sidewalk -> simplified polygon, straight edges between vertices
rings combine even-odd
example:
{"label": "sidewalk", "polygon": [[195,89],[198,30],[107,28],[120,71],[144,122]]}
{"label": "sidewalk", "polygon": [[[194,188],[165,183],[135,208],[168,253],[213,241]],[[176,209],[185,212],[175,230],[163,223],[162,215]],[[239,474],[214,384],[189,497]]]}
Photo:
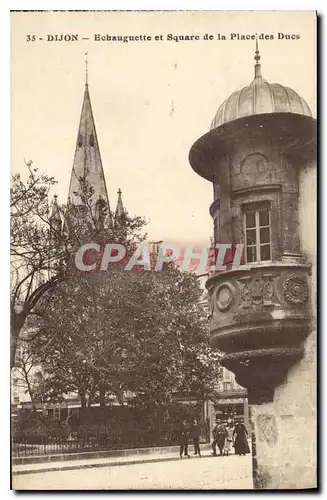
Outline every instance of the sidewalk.
{"label": "sidewalk", "polygon": [[71,470],[64,470],[44,473],[42,470],[37,473],[21,474],[15,474],[12,478],[12,485],[15,490],[20,491],[26,490],[41,491],[78,490],[82,491],[95,490],[107,491],[112,490],[136,491],[145,490],[149,491],[160,490],[212,490],[253,490],[252,469],[252,460],[250,455],[244,456],[233,455],[220,457],[214,457],[206,449],[202,458],[194,457],[182,459],[170,453],[164,458],[159,456],[153,456],[151,460],[146,460],[139,464],[132,464],[131,459],[129,463],[116,463],[120,466],[100,465],[94,464],[93,468],[83,468]]}
{"label": "sidewalk", "polygon": [[[84,458],[86,454],[83,454],[84,457],[79,458],[77,453],[75,458],[71,460],[66,460],[50,461],[45,457],[45,461],[41,463],[36,463],[14,464],[12,467],[12,475],[30,474],[44,472],[50,472],[81,469],[137,464],[172,461],[176,460],[180,461],[179,452],[179,448],[177,445],[172,451],[172,447],[167,448],[163,448],[159,451],[155,448],[152,454],[148,449],[140,450],[127,450],[131,453],[127,454],[125,449],[124,454],[120,456],[105,456],[101,458]],[[204,456],[210,456],[211,448],[209,444],[205,444],[200,448]],[[199,458],[193,455],[193,447],[190,447],[190,455],[194,460]],[[190,460],[185,457],[182,460]]]}

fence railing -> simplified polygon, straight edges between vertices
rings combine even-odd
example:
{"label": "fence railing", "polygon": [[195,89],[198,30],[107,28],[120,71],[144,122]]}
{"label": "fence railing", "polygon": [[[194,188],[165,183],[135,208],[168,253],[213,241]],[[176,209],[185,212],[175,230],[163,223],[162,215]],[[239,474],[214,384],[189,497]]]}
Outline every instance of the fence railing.
{"label": "fence railing", "polygon": [[[36,435],[22,436],[13,436],[12,451],[13,458],[20,457],[27,457],[47,455],[65,454],[83,452],[139,448],[146,447],[168,446],[177,445],[179,442],[177,432],[168,431],[152,430],[150,431],[134,432],[128,431],[117,434],[113,433],[98,433],[88,436],[82,437],[75,433],[66,438],[49,437]],[[204,443],[208,441],[208,432],[206,430],[200,440]]]}

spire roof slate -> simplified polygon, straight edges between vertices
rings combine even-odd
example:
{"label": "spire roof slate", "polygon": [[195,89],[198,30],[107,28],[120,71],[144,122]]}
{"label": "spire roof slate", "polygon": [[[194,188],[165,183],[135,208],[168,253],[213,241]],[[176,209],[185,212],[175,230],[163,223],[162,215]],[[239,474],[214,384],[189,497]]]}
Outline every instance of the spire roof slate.
{"label": "spire roof slate", "polygon": [[77,139],[74,159],[70,182],[69,193],[70,202],[74,205],[78,206],[83,204],[82,199],[83,190],[81,186],[81,179],[85,179],[87,185],[92,187],[94,191],[92,198],[92,205],[95,205],[100,196],[107,203],[108,211],[110,211],[109,201],[103,169],[99,146],[96,131],[89,92],[88,83],[86,83]]}

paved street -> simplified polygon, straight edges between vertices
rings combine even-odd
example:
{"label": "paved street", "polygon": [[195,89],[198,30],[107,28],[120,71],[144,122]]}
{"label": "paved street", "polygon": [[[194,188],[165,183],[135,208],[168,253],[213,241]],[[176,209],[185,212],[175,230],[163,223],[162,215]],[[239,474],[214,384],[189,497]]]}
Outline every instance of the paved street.
{"label": "paved street", "polygon": [[207,455],[201,458],[194,457],[168,461],[94,468],[53,472],[47,472],[19,475],[13,477],[13,487],[18,490],[39,489],[43,490],[54,489],[66,490],[70,489],[83,490],[99,489],[103,490],[178,489],[202,489],[206,490],[215,489],[252,489],[251,455],[243,456],[214,457]]}

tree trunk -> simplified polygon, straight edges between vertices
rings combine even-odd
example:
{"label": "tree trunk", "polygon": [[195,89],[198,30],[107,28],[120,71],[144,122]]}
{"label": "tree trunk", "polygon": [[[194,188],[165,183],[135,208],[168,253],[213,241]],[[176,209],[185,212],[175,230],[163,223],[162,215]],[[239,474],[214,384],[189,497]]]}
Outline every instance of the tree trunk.
{"label": "tree trunk", "polygon": [[29,395],[31,400],[32,406],[33,411],[36,412],[36,406],[32,389],[28,378],[28,375],[25,371],[25,378]]}
{"label": "tree trunk", "polygon": [[23,311],[18,313],[14,311],[11,311],[10,324],[11,337],[10,348],[11,354],[10,358],[11,368],[15,365],[15,359],[18,342],[20,333],[26,319],[26,315]]}
{"label": "tree trunk", "polygon": [[11,368],[15,365],[15,356],[20,333],[22,328],[23,327],[28,316],[33,310],[36,305],[42,296],[49,290],[55,286],[58,282],[62,281],[67,277],[63,276],[56,276],[49,281],[45,283],[43,283],[35,289],[31,295],[24,303],[19,313],[15,309],[15,305],[17,305],[17,301],[11,304],[11,315],[10,319],[11,327]]}

